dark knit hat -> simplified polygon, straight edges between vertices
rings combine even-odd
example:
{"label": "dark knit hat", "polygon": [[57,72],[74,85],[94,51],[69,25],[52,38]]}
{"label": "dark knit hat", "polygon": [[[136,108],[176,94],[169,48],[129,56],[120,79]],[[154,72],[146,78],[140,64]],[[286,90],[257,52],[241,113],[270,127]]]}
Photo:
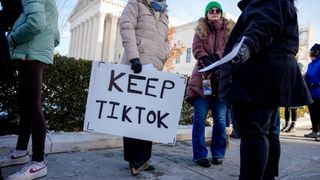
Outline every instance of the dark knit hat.
{"label": "dark knit hat", "polygon": [[205,18],[207,14],[209,10],[210,10],[215,7],[216,8],[220,10],[222,15],[223,15],[223,11],[222,7],[218,2],[212,1],[209,3],[208,3],[205,9]]}
{"label": "dark knit hat", "polygon": [[314,44],[310,50],[310,55],[314,56],[315,57],[319,57],[320,55],[320,44]]}

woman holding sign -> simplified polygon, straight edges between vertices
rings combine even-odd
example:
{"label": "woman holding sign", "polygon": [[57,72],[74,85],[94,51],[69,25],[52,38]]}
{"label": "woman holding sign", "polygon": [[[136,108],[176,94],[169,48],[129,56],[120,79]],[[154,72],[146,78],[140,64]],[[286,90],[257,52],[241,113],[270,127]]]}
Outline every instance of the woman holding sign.
{"label": "woman holding sign", "polygon": [[[240,180],[249,179],[261,180],[264,179],[274,179],[278,175],[280,155],[280,146],[277,123],[277,116],[273,116],[277,111],[279,106],[300,106],[310,104],[312,100],[301,74],[297,62],[296,57],[299,47],[299,30],[297,18],[297,11],[294,0],[242,0],[237,4],[242,12],[228,40],[225,51],[226,55],[236,47],[240,47],[240,49],[230,63],[222,64],[219,92],[220,97],[228,99],[230,103],[232,112],[237,125],[239,137],[241,138],[240,153]],[[238,43],[243,39],[243,43]]]}
{"label": "woman holding sign", "polygon": [[210,146],[212,158],[212,163],[218,165],[222,163],[225,155],[227,143],[226,142],[226,125],[227,103],[219,98],[217,93],[218,89],[219,69],[215,68],[209,72],[199,73],[198,70],[208,66],[214,62],[220,59],[224,51],[226,40],[231,28],[232,23],[223,17],[223,11],[221,5],[217,2],[212,1],[205,7],[205,17],[199,19],[193,41],[193,54],[197,61],[187,86],[186,101],[193,105],[194,105],[194,112],[192,136],[193,156],[193,160],[199,165],[203,167],[210,167],[210,163],[208,159],[208,152],[205,141],[205,123],[208,111],[211,110],[214,123],[212,130],[212,142]]}
{"label": "woman holding sign", "polygon": [[[157,70],[161,71],[169,55],[168,30],[168,17],[166,9],[167,5],[165,0],[129,0],[120,18],[120,32],[124,49],[124,54],[122,58],[122,64],[129,64],[134,73],[141,73],[143,64],[153,64]],[[145,170],[153,170],[154,168],[149,164],[149,160],[151,157],[152,143],[153,142],[125,137],[123,138],[124,152],[124,160],[128,162],[132,175],[136,175]]]}

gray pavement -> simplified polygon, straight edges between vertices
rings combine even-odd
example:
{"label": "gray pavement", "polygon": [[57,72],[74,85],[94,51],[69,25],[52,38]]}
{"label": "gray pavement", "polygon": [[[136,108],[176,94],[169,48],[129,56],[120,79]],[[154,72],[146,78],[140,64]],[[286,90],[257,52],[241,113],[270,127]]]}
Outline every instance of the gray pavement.
{"label": "gray pavement", "polygon": [[[80,179],[78,180],[87,179],[116,179],[155,179],[159,180],[172,179],[205,179],[228,180],[233,180],[238,178],[239,170],[239,149],[240,139],[231,139],[231,146],[227,151],[226,157],[224,163],[218,166],[213,165],[209,168],[203,168],[197,165],[192,161],[191,130],[190,126],[185,127],[180,127],[177,137],[178,141],[175,146],[160,144],[154,144],[151,162],[157,170],[147,172],[143,172],[136,177],[132,177],[127,163],[123,159],[123,154],[121,138],[111,136],[112,143],[108,142],[105,135],[100,135],[83,133],[78,136],[72,133],[67,133],[70,139],[66,138],[66,133],[55,133],[65,137],[65,141],[52,141],[50,145],[46,146],[48,154],[47,159],[49,163],[48,171],[48,175],[42,179],[46,180],[61,179]],[[282,151],[280,165],[280,175],[277,179],[286,180],[320,180],[320,143],[308,138],[304,138],[303,134],[310,133],[308,120],[300,120],[296,133],[281,133],[281,141]],[[3,147],[11,147],[8,137],[0,137],[0,153],[9,149]],[[20,166],[2,168],[5,177],[22,167]],[[210,126],[207,130],[207,138],[210,134]],[[104,146],[94,143],[93,141],[101,142]],[[11,140],[14,145],[14,136],[10,136]],[[57,135],[55,138],[59,139]]]}

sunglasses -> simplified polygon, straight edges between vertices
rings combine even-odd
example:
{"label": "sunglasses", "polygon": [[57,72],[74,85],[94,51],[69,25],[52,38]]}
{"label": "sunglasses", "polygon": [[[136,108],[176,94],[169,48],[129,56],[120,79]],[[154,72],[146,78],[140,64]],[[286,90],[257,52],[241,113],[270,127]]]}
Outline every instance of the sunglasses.
{"label": "sunglasses", "polygon": [[211,10],[207,12],[210,14],[221,14],[221,10],[217,9],[211,9]]}

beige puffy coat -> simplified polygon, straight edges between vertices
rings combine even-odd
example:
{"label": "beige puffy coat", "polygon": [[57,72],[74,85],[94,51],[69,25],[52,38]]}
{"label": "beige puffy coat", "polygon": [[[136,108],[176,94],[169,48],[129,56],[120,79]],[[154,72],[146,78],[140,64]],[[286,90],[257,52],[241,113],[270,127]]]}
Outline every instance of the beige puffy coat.
{"label": "beige puffy coat", "polygon": [[162,70],[165,63],[167,59],[169,54],[168,31],[168,17],[167,12],[163,13],[158,20],[154,15],[154,11],[148,6],[145,0],[129,0],[120,18],[120,33],[122,38],[122,42],[124,49],[124,53],[121,62],[123,64],[130,64],[129,60],[135,58],[140,58],[141,64],[147,64],[152,63],[158,70]]}

